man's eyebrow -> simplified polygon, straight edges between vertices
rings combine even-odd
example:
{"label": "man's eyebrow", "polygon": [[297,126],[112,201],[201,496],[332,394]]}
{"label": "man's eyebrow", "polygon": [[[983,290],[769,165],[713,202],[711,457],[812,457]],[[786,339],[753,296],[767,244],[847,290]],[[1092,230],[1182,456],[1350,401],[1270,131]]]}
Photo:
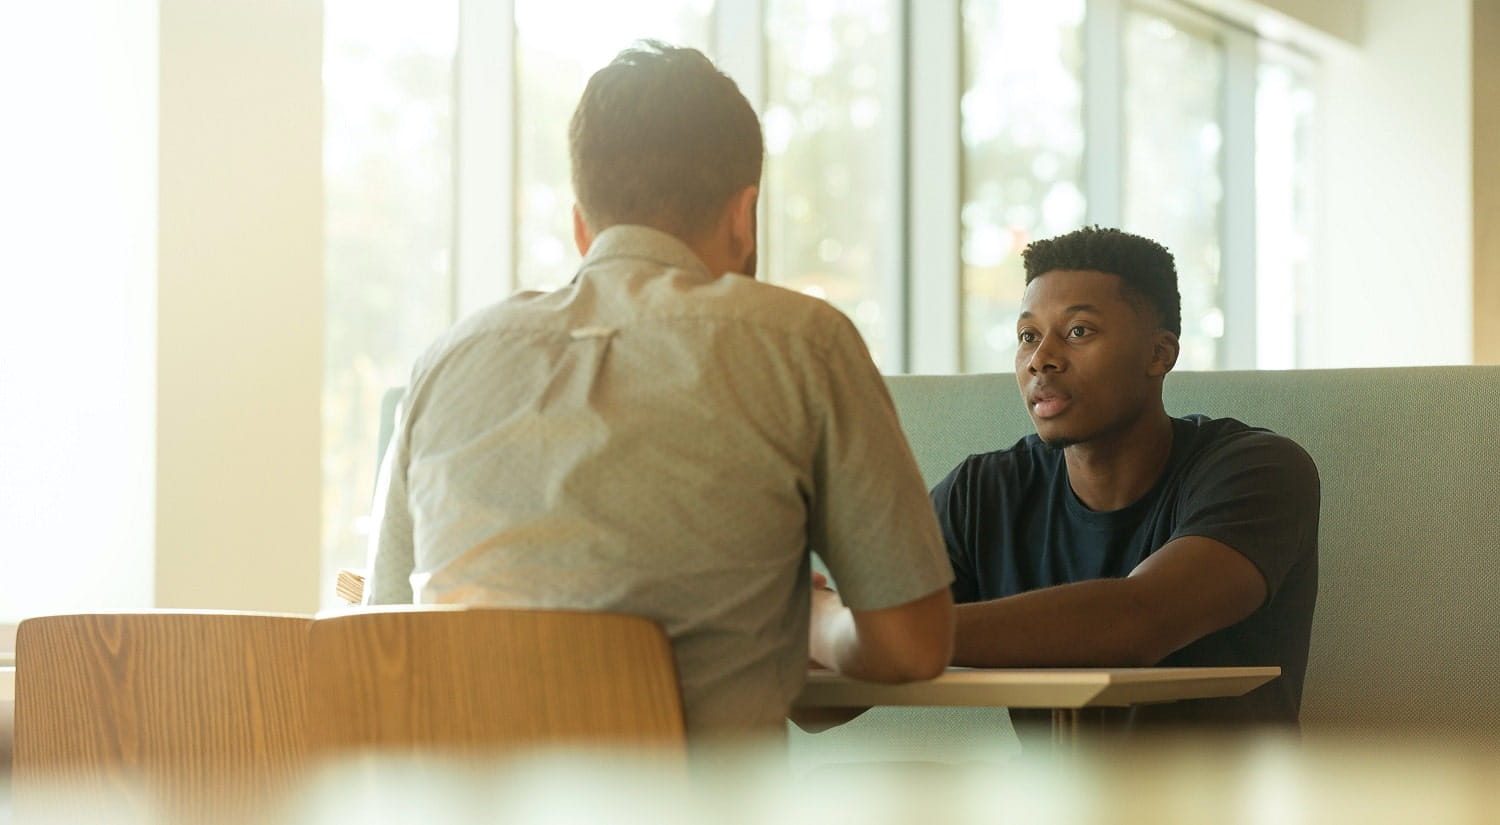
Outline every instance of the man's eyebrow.
{"label": "man's eyebrow", "polygon": [[[1076,304],[1068,307],[1063,310],[1063,314],[1069,315],[1081,312],[1091,312],[1095,314],[1100,314],[1100,310],[1096,305],[1088,304]],[[1031,311],[1027,310],[1021,312],[1018,316],[1018,320],[1023,319],[1027,319],[1035,317]]]}

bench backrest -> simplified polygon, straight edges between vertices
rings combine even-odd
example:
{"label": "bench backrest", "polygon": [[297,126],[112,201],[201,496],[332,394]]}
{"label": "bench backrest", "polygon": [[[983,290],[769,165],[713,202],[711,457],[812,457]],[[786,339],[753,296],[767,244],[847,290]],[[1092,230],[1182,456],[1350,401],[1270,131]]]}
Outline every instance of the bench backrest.
{"label": "bench backrest", "polygon": [[[1319,466],[1321,481],[1320,584],[1302,712],[1304,729],[1424,726],[1494,732],[1500,729],[1500,704],[1495,699],[1500,667],[1500,517],[1500,367],[1458,366],[1323,370],[1173,373],[1166,381],[1165,396],[1169,413],[1233,417],[1290,436],[1306,449]],[[888,379],[903,425],[930,487],[967,455],[1008,446],[1032,430],[1012,375],[895,376]]]}

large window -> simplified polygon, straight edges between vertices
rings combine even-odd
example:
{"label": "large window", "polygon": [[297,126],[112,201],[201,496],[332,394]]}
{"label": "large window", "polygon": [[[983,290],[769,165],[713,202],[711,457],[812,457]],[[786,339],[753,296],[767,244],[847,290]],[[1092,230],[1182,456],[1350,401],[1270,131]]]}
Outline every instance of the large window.
{"label": "large window", "polygon": [[886,369],[899,368],[901,307],[895,290],[900,266],[901,134],[899,3],[894,0],[767,0],[765,33],[766,95],[763,118],[768,157],[764,186],[763,260],[767,279],[827,300],[856,321],[874,358]]}
{"label": "large window", "polygon": [[1310,130],[1313,63],[1291,51],[1257,43],[1251,34],[1170,0],[1094,1],[1087,16],[1082,0],[1038,4],[1015,0],[965,0],[963,7],[964,56],[961,352],[957,368],[966,371],[1009,370],[1014,350],[1013,325],[1022,284],[1019,251],[1032,238],[1060,233],[1087,222],[1119,227],[1163,242],[1176,257],[1183,304],[1183,348],[1178,369],[1283,368],[1297,365],[1299,286],[1311,254]]}
{"label": "large window", "polygon": [[884,371],[1010,371],[1014,359],[1014,321],[1022,286],[1020,252],[1028,242],[1095,222],[1163,241],[1177,256],[1184,304],[1182,369],[1297,366],[1301,284],[1312,258],[1310,140],[1317,63],[1175,0],[663,0],[616,4],[571,0],[444,0],[435,4],[367,4],[327,0],[328,323],[325,434],[327,560],[330,568],[362,562],[380,392],[405,382],[411,359],[453,319],[520,288],[555,288],[571,277],[579,260],[572,241],[566,125],[589,74],[637,38],[651,38],[700,47],[734,78],[761,114],[768,154],[761,201],[761,278],[828,300],[852,318]]}
{"label": "large window", "polygon": [[1124,28],[1124,70],[1123,99],[1125,155],[1122,228],[1152,237],[1171,250],[1176,261],[1182,304],[1182,349],[1178,369],[1213,369],[1223,365],[1219,345],[1226,333],[1221,286],[1221,208],[1224,192],[1222,169],[1224,90],[1224,46],[1211,29],[1194,27],[1154,11],[1132,7],[1127,13]]}
{"label": "large window", "polygon": [[1305,336],[1301,334],[1304,298],[1313,252],[1314,189],[1311,176],[1312,128],[1315,105],[1313,64],[1305,57],[1270,44],[1262,44],[1256,95],[1255,158],[1256,291],[1255,366],[1264,369],[1290,369],[1305,362]]}
{"label": "large window", "polygon": [[323,517],[325,569],[362,564],[368,530],[367,517],[375,477],[380,401],[384,390],[406,383],[412,359],[453,320],[452,242],[453,238],[453,60],[458,30],[457,0],[412,5],[363,3],[358,0],[325,0],[324,127],[326,317],[324,374]]}
{"label": "large window", "polygon": [[580,260],[573,243],[572,216],[573,199],[567,139],[568,120],[590,75],[636,38],[650,38],[706,50],[710,37],[711,0],[635,0],[618,3],[601,3],[596,0],[514,0],[517,87],[515,111],[516,149],[516,287],[527,289],[553,289],[568,282]]}
{"label": "large window", "polygon": [[1018,0],[967,0],[963,4],[963,94],[960,104],[963,157],[963,201],[961,206],[962,304],[962,368],[972,372],[1011,370],[1015,345],[1015,322],[1024,281],[1020,253],[1029,241],[1069,231],[1083,223],[1087,209],[1083,188],[1083,0],[1063,0],[1044,4]]}

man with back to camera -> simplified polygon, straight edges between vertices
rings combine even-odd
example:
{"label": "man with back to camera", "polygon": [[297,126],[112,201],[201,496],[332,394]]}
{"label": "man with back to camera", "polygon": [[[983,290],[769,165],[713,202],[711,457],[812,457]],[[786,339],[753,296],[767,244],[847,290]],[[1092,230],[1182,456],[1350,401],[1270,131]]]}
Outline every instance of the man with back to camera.
{"label": "man with back to camera", "polygon": [[[933,489],[932,496],[956,576],[952,591],[958,604],[954,664],[969,666],[1281,666],[1282,676],[1243,696],[1107,709],[1102,721],[1112,727],[1281,725],[1296,727],[1317,585],[1318,476],[1309,455],[1285,437],[1227,418],[1169,417],[1162,403],[1162,385],[1179,354],[1180,303],[1173,257],[1154,241],[1112,229],[1085,228],[1056,238],[1034,242],[1023,253],[1027,282],[1017,325],[1016,377],[1036,432],[1006,449],[969,457]],[[1036,714],[1012,711],[1018,724],[1042,721]]]}
{"label": "man with back to camera", "polygon": [[[573,282],[555,293],[521,293],[457,324],[416,362],[379,485],[366,603],[448,602],[629,612],[657,619],[672,638],[692,739],[784,733],[786,715],[812,660],[861,679],[896,682],[933,677],[950,661],[952,638],[951,573],[930,503],[882,380],[852,323],[825,302],[755,280],[755,210],[764,149],[758,119],[734,83],[698,52],[648,41],[626,51],[591,78],[570,124],[576,246],[584,257]],[[809,550],[817,552],[840,585],[843,602],[810,576]]]}

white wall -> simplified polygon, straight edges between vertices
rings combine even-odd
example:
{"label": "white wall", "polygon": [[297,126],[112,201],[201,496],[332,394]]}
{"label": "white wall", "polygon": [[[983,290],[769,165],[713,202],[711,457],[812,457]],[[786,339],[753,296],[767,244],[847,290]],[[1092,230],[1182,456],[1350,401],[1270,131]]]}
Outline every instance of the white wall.
{"label": "white wall", "polygon": [[154,0],[125,4],[109,0],[0,4],[0,98],[6,109],[0,135],[0,338],[0,622],[30,614],[107,606],[144,607],[152,603],[155,306],[157,33]]}
{"label": "white wall", "polygon": [[1473,248],[1471,110],[1470,0],[1367,0],[1360,48],[1329,56],[1321,100],[1323,127],[1319,149],[1321,208],[1324,244],[1307,296],[1305,334],[1309,367],[1443,364],[1471,362],[1473,336],[1471,274]]}
{"label": "white wall", "polygon": [[322,326],[323,314],[321,3],[310,0],[160,0],[160,144],[156,604],[168,607],[208,607],[304,612],[316,610],[320,560]]}
{"label": "white wall", "polygon": [[205,607],[306,612],[316,609],[320,555],[320,409],[322,368],[321,3],[305,0],[71,0],[0,5],[0,100],[6,103],[0,138],[0,580],[0,623],[43,612],[121,607]]}

